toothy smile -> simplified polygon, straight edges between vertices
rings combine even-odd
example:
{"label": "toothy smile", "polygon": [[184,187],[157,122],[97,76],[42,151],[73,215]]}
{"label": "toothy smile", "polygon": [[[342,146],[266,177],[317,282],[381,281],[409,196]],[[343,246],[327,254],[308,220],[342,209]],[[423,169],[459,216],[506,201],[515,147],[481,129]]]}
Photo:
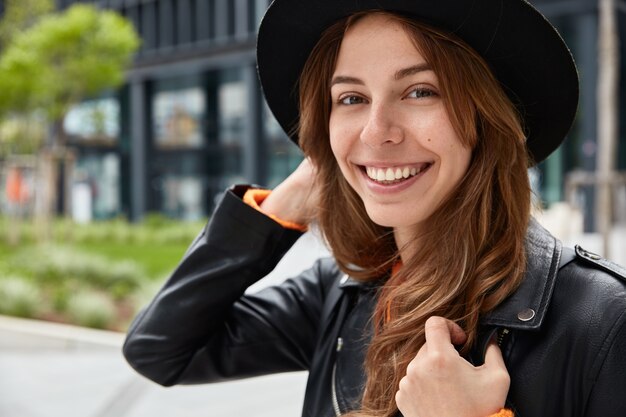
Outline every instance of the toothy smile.
{"label": "toothy smile", "polygon": [[373,167],[365,166],[363,167],[368,177],[373,180],[380,183],[386,184],[399,182],[415,176],[428,169],[433,164],[429,163],[426,163],[418,165],[393,167]]}

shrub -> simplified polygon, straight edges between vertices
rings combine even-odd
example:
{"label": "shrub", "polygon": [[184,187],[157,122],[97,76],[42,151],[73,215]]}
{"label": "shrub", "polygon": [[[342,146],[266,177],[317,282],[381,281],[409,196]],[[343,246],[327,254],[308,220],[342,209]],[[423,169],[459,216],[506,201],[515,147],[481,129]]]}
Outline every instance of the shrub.
{"label": "shrub", "polygon": [[105,258],[97,255],[86,253],[70,247],[46,245],[25,249],[18,253],[12,261],[14,268],[18,265],[44,286],[52,287],[75,286],[86,286],[108,291],[116,298],[122,298],[131,293],[138,288],[141,282],[146,279],[145,274],[141,266],[131,261],[112,262]]}
{"label": "shrub", "polygon": [[43,309],[42,304],[42,297],[41,290],[33,283],[23,277],[13,276],[0,278],[0,313],[3,314],[28,318],[33,318],[40,314]]}
{"label": "shrub", "polygon": [[104,294],[90,291],[82,291],[73,295],[68,301],[66,313],[73,323],[83,326],[102,329],[112,329],[117,319],[117,314],[115,306],[111,300]]}
{"label": "shrub", "polygon": [[205,222],[180,222],[158,215],[149,215],[144,223],[130,224],[122,218],[79,225],[67,219],[55,219],[52,224],[50,239],[47,244],[37,244],[41,235],[34,221],[20,222],[21,240],[17,246],[4,245],[9,218],[0,216],[0,314],[4,314],[73,323],[92,327],[122,330],[136,310],[147,303],[162,284],[165,279],[157,279],[174,268],[184,250],[196,236]]}

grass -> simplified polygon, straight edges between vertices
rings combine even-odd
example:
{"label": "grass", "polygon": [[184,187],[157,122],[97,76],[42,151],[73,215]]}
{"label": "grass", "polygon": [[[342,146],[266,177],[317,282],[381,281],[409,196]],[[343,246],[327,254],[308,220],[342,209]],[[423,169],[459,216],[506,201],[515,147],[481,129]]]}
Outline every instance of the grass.
{"label": "grass", "polygon": [[57,220],[52,224],[50,238],[46,243],[37,243],[38,234],[33,223],[24,222],[20,226],[20,242],[16,245],[9,245],[7,232],[10,219],[0,217],[0,308],[0,313],[123,331],[138,308],[146,304],[163,282],[173,271],[203,224],[178,222],[157,216],[151,216],[142,224],[130,224],[120,219],[77,226],[66,220]]}
{"label": "grass", "polygon": [[[149,277],[155,279],[161,278],[170,274],[178,264],[191,241],[187,244],[173,242],[157,243],[153,244],[141,243],[112,242],[100,241],[80,242],[82,243],[72,244],[82,251],[97,255],[103,256],[113,262],[125,261],[129,260],[140,264],[144,269]],[[19,252],[23,248],[19,246],[12,246],[0,241],[0,264],[9,259]]]}
{"label": "grass", "polygon": [[101,242],[90,242],[78,245],[83,251],[104,256],[113,262],[130,260],[142,265],[144,269],[150,278],[158,279],[171,273],[177,265],[187,248],[187,245],[175,243],[168,243],[151,245],[145,244],[113,243]]}

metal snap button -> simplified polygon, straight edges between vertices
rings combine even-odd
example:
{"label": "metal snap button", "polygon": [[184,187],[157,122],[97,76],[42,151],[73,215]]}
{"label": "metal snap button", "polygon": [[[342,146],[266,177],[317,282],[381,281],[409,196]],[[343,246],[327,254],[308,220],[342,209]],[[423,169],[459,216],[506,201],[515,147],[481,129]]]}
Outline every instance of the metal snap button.
{"label": "metal snap button", "polygon": [[524,322],[532,320],[535,316],[536,312],[532,309],[528,308],[519,312],[517,316],[520,321],[524,321]]}
{"label": "metal snap button", "polygon": [[597,261],[602,259],[603,258],[599,255],[595,253],[589,251],[577,245],[577,248],[580,255],[589,259]]}

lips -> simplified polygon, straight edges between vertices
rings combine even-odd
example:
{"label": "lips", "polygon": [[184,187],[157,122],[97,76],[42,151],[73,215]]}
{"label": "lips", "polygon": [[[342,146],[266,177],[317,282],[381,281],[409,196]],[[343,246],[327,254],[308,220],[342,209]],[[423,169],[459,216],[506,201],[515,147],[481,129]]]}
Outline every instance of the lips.
{"label": "lips", "polygon": [[379,167],[363,166],[362,168],[370,179],[378,183],[385,184],[393,184],[404,181],[421,173],[428,169],[433,163],[422,163],[424,164],[388,167]]}

